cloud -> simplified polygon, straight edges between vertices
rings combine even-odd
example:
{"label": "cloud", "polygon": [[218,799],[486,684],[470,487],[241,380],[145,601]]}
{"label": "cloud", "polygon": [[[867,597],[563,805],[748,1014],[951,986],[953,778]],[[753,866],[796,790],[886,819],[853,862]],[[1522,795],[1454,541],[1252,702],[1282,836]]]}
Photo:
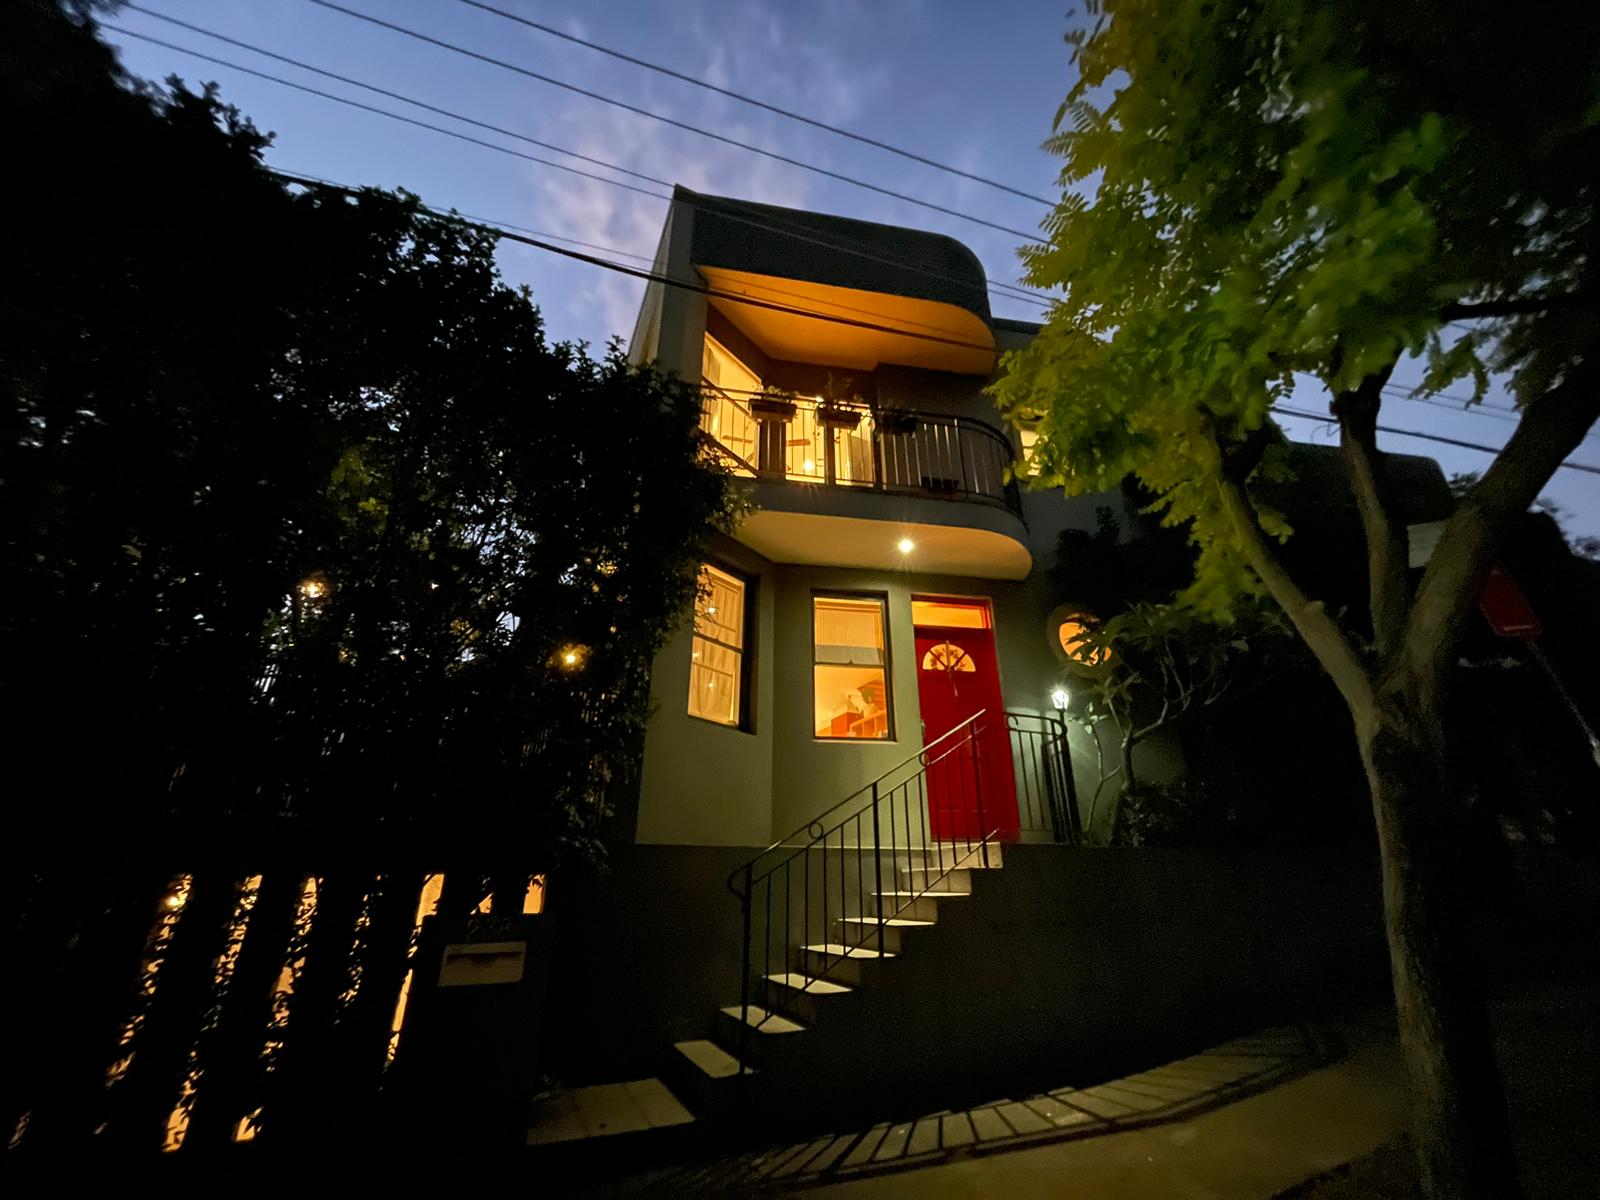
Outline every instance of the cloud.
{"label": "cloud", "polygon": [[[599,40],[715,84],[847,128],[890,92],[891,76],[882,56],[882,32],[913,11],[915,0],[895,5],[836,0],[805,8],[764,0],[729,5],[718,0],[682,0],[631,32],[610,32]],[[824,180],[800,168],[585,98],[557,95],[530,84],[526,133],[688,188],[790,207],[813,207]],[[583,51],[576,60],[545,40],[529,43],[553,72],[642,108],[821,166],[833,167],[844,144],[830,134],[702,89]],[[525,224],[637,255],[653,255],[666,211],[662,200],[546,168],[525,168],[529,210],[518,219]],[[640,280],[576,265],[570,271],[539,273],[560,287],[561,324],[573,326],[594,343],[630,334],[644,286]],[[556,308],[550,281],[541,283],[547,308]],[[670,190],[627,177],[618,178],[652,190]]]}

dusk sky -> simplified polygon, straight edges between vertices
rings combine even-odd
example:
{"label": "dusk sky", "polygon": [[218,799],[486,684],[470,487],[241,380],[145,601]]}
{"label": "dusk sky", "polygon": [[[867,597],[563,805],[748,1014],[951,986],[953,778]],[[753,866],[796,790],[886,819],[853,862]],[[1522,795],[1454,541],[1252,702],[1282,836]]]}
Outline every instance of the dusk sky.
{"label": "dusk sky", "polygon": [[[495,5],[621,51],[1043,196],[1054,193],[1055,163],[1039,149],[1069,82],[1066,0],[1018,0],[995,6],[944,0],[620,0],[603,2],[492,0]],[[699,190],[948,233],[974,249],[993,280],[1016,281],[1018,237],[752,154],[299,0],[149,0],[146,7],[264,49],[553,144]],[[603,256],[652,255],[667,203],[306,94],[106,29],[129,70],[144,78],[219,82],[223,96],[276,138],[268,160],[274,167],[348,184],[408,188],[436,207],[610,248]],[[1037,228],[1044,206],[768,113],[450,0],[339,0],[343,5],[667,116],[1018,230]],[[498,253],[507,279],[530,286],[553,338],[602,344],[631,330],[643,282],[506,242]],[[661,188],[336,82],[129,9],[107,18],[133,31],[653,191]],[[1507,396],[1496,389],[1484,409],[1462,413],[1440,398],[1424,404],[1396,395],[1385,407],[1383,423],[1498,446],[1515,426]],[[1561,469],[1544,493],[1568,511],[1571,530],[1600,535],[1600,476]],[[1483,470],[1490,455],[1386,435],[1385,448],[1436,457],[1448,472]],[[1041,320],[1041,307],[995,294],[990,301],[997,316]],[[1334,436],[1325,423],[1285,419],[1291,437],[1327,442]],[[1309,382],[1296,395],[1295,406],[1325,412],[1326,398]],[[1600,465],[1600,435],[1592,433],[1573,459]],[[1400,390],[1418,374],[1397,372]]]}

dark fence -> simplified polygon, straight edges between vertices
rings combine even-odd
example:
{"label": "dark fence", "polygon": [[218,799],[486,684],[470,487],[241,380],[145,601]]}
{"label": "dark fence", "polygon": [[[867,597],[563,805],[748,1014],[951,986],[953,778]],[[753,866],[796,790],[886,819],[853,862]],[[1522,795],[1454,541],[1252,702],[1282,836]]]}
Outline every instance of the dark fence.
{"label": "dark fence", "polygon": [[316,869],[276,865],[259,869],[153,869],[108,875],[54,872],[10,879],[9,980],[3,994],[0,1112],[8,1159],[94,1147],[135,1154],[187,1156],[242,1143],[293,1145],[347,1139],[366,1127],[399,1130],[416,1123],[407,1085],[436,1086],[436,1063],[415,1044],[419,1014],[434,997],[446,942],[520,938],[543,905],[543,878],[418,870]]}

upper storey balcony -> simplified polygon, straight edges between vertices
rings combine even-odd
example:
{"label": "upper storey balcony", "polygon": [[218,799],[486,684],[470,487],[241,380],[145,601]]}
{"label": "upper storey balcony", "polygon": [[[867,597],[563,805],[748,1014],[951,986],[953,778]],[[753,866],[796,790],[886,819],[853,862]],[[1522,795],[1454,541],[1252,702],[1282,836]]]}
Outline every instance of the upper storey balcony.
{"label": "upper storey balcony", "polygon": [[1010,442],[997,428],[973,418],[902,408],[874,411],[863,403],[830,401],[771,390],[735,394],[703,378],[702,427],[738,475],[765,480],[930,498],[969,501],[993,505],[1021,516],[1019,493],[1008,475],[1014,456]]}
{"label": "upper storey balcony", "polygon": [[654,270],[689,287],[650,285],[635,333],[635,354],[703,386],[703,428],[738,475],[749,478],[756,509],[735,535],[774,561],[1020,579],[1032,568],[1019,496],[1007,477],[1017,455],[984,393],[999,358],[982,266],[965,245],[941,235],[702,195],[677,189]]}

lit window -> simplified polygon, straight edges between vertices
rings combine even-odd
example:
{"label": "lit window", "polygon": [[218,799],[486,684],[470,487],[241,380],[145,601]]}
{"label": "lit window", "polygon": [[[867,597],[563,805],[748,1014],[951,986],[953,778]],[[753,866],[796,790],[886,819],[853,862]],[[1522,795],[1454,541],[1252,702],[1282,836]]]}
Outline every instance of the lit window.
{"label": "lit window", "polygon": [[1083,612],[1072,612],[1061,619],[1057,629],[1057,636],[1063,652],[1072,664],[1087,667],[1098,667],[1110,661],[1112,654],[1110,648],[1099,637],[1099,622],[1090,614]]}
{"label": "lit window", "polygon": [[745,640],[745,582],[709,564],[701,567],[691,650],[691,663],[688,714],[730,726],[739,726],[742,721],[743,675]]}
{"label": "lit window", "polygon": [[741,473],[753,472],[757,456],[759,426],[749,408],[751,398],[763,388],[761,379],[715,339],[707,334],[703,346],[702,369],[702,429],[732,454]]}
{"label": "lit window", "polygon": [[816,597],[814,601],[814,701],[815,733],[818,738],[858,738],[887,740],[890,736],[888,679],[886,670],[884,601],[880,598]]}
{"label": "lit window", "polygon": [[991,627],[990,611],[987,604],[981,602],[950,600],[912,599],[913,625],[918,628],[929,627],[987,629]]}

